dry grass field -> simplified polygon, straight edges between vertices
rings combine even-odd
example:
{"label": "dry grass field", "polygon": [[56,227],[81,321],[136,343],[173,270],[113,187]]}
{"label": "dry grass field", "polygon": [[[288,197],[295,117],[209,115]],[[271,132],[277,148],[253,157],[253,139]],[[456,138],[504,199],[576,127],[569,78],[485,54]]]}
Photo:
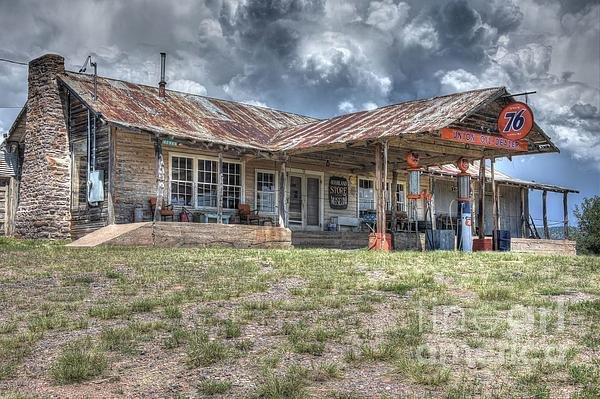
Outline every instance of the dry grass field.
{"label": "dry grass field", "polygon": [[516,398],[596,398],[600,396],[600,259],[592,257],[555,257],[512,254],[410,253],[376,253],[364,251],[113,248],[82,249],[66,248],[59,243],[0,240],[0,398],[88,398],[338,398]]}

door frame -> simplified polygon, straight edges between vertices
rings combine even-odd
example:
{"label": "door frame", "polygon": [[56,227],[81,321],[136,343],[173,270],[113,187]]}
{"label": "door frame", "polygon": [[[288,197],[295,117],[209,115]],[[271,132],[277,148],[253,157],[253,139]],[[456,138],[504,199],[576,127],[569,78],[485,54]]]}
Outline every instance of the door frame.
{"label": "door frame", "polygon": [[[288,222],[288,226],[290,229],[303,230],[315,230],[322,231],[324,228],[324,200],[325,196],[324,179],[324,172],[320,171],[308,170],[293,168],[288,168],[287,170],[288,174],[286,192],[287,190],[287,196],[286,200],[289,208],[290,176],[301,177],[302,204],[301,209],[302,220],[301,224],[294,223],[293,225]],[[319,192],[319,226],[309,226],[306,224],[307,206],[307,177],[318,178],[320,183]]]}

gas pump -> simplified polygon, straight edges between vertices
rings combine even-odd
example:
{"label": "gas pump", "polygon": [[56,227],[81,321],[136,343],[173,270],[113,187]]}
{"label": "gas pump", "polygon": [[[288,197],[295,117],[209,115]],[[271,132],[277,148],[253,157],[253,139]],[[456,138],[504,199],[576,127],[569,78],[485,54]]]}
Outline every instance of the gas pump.
{"label": "gas pump", "polygon": [[459,158],[456,164],[460,172],[457,177],[458,181],[457,218],[459,222],[457,230],[457,237],[458,249],[467,252],[472,252],[472,230],[471,191],[470,176],[467,171],[469,166],[468,160],[464,158]]}
{"label": "gas pump", "polygon": [[419,247],[419,243],[417,206],[417,202],[421,197],[420,185],[421,169],[419,165],[419,158],[417,154],[410,152],[406,156],[406,160],[408,167],[408,191],[407,195],[408,203],[408,213],[409,231],[412,230],[412,223],[414,222],[417,241],[417,248]]}

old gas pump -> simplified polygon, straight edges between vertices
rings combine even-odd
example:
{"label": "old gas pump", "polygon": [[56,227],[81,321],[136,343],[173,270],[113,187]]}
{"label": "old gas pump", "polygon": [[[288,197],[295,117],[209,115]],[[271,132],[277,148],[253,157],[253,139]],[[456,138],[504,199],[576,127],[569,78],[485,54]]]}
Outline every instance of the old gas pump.
{"label": "old gas pump", "polygon": [[406,155],[406,160],[408,168],[408,191],[407,195],[408,203],[408,214],[409,230],[412,230],[412,223],[414,222],[417,241],[417,248],[419,247],[418,243],[419,243],[417,206],[417,202],[421,197],[420,185],[421,171],[419,164],[419,158],[417,154],[410,152]]}
{"label": "old gas pump", "polygon": [[467,171],[469,166],[468,160],[464,158],[460,158],[456,164],[460,172],[457,177],[458,181],[457,216],[457,220],[459,223],[457,230],[457,237],[458,249],[467,252],[472,252],[472,230],[471,191],[470,176]]}

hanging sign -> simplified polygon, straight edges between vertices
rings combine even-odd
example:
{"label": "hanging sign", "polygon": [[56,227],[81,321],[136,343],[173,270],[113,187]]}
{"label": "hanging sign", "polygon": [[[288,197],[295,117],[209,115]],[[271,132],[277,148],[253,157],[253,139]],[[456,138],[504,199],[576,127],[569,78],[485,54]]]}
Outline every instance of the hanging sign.
{"label": "hanging sign", "polygon": [[528,105],[522,102],[514,102],[504,107],[500,112],[497,123],[500,134],[505,138],[509,140],[520,140],[527,136],[533,127],[534,121],[533,114]]}
{"label": "hanging sign", "polygon": [[343,177],[338,177],[332,176],[329,180],[329,201],[331,209],[347,209],[348,205],[348,180]]}
{"label": "hanging sign", "polygon": [[503,137],[483,134],[466,130],[447,128],[442,128],[440,131],[440,137],[445,140],[479,146],[493,148],[497,148],[521,152],[528,151],[528,146],[527,142],[507,139]]}

